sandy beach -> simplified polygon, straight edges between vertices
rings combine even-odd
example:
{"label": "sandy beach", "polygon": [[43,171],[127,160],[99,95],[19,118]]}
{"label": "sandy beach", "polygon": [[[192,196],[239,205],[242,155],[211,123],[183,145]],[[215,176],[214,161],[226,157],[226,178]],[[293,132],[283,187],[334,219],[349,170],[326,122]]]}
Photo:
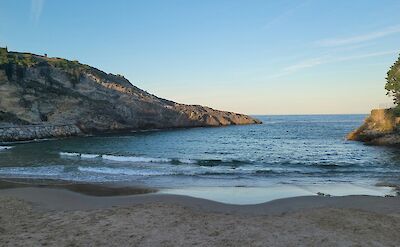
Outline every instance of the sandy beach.
{"label": "sandy beach", "polygon": [[[13,187],[4,185],[0,193],[0,241],[3,246],[398,246],[400,242],[400,197],[354,196],[334,197],[304,196],[277,200],[255,205],[239,205],[225,204],[207,200],[177,195],[143,194],[111,196],[107,195],[97,196],[85,194],[66,188],[44,187]],[[99,188],[92,185],[91,190],[95,192]]]}

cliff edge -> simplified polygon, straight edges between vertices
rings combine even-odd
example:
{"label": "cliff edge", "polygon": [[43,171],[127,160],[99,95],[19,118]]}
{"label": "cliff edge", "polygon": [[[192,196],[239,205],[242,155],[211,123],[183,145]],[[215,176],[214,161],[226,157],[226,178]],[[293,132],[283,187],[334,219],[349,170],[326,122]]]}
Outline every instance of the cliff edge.
{"label": "cliff edge", "polygon": [[364,122],[362,126],[350,133],[347,137],[348,140],[352,140],[365,142],[370,144],[379,145],[400,145],[400,117],[397,117],[394,109],[374,109]]}
{"label": "cliff edge", "polygon": [[189,127],[216,126],[251,124],[261,123],[260,121],[246,115],[216,110],[207,107],[196,105],[187,105],[160,98],[136,87],[121,75],[108,74],[100,70],[81,63],[60,58],[51,58],[28,53],[10,52],[4,48],[0,48],[0,141],[28,140],[39,138],[67,136],[88,133],[95,133],[152,129],[159,129]]}

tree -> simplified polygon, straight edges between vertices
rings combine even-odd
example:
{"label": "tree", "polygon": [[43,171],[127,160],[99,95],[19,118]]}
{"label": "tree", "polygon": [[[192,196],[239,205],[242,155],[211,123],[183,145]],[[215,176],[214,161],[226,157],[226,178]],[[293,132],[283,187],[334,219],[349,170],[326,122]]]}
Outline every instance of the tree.
{"label": "tree", "polygon": [[398,59],[393,65],[392,65],[390,69],[387,73],[387,79],[386,77],[387,82],[385,86],[385,88],[387,91],[387,95],[393,97],[394,102],[397,106],[398,105],[400,104],[400,55]]}

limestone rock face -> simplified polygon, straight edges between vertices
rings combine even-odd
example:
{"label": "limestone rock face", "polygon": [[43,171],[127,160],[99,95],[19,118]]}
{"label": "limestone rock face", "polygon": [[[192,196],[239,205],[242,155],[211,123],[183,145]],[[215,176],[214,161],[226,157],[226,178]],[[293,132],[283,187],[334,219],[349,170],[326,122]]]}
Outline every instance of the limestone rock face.
{"label": "limestone rock face", "polygon": [[0,125],[50,125],[74,125],[80,130],[73,133],[88,133],[150,129],[158,129],[188,127],[257,124],[262,122],[245,115],[217,110],[206,107],[195,105],[186,105],[160,98],[134,86],[122,76],[109,74],[89,66],[59,58],[51,58],[25,53],[9,52],[4,49],[0,49]]}
{"label": "limestone rock face", "polygon": [[400,118],[395,116],[391,109],[376,109],[371,111],[371,113],[364,122],[364,124],[354,131],[350,133],[347,137],[348,140],[360,141],[372,144],[379,145],[400,145],[400,131],[399,127],[400,122]]}
{"label": "limestone rock face", "polygon": [[81,130],[74,125],[63,125],[43,124],[38,125],[29,125],[7,126],[0,126],[0,140],[5,142],[18,141],[23,141],[27,140],[40,139],[51,137],[64,137],[75,136],[81,134]]}

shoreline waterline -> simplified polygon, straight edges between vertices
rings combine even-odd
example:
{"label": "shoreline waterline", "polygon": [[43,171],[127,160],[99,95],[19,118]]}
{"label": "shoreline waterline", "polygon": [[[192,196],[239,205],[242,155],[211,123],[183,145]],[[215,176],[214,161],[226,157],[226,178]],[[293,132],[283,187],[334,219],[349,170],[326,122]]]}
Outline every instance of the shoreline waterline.
{"label": "shoreline waterline", "polygon": [[373,186],[358,184],[321,184],[317,185],[313,184],[304,185],[283,184],[277,185],[277,184],[266,187],[252,187],[234,186],[208,187],[204,186],[200,187],[152,188],[142,185],[127,182],[125,183],[118,182],[114,183],[85,183],[72,181],[45,179],[38,179],[4,178],[0,178],[0,191],[10,189],[29,188],[50,189],[65,190],[89,196],[102,197],[109,197],[130,196],[150,194],[155,195],[165,195],[184,196],[212,201],[232,205],[252,205],[270,202],[275,200],[292,198],[306,196],[333,197],[352,196],[366,196],[389,197],[394,197],[399,194],[398,187],[385,185],[379,186]]}
{"label": "shoreline waterline", "polygon": [[235,205],[252,205],[270,202],[275,200],[292,198],[304,196],[336,197],[349,196],[365,196],[394,197],[398,193],[394,187],[384,187],[350,184],[313,185],[301,185],[281,184],[279,185],[272,185],[268,187],[198,187],[170,188],[160,189],[156,194],[162,194],[179,195],[211,200],[217,202]]}
{"label": "shoreline waterline", "polygon": [[291,212],[296,212],[304,210],[311,210],[319,208],[341,208],[358,209],[382,213],[400,212],[400,197],[387,197],[367,195],[359,195],[337,196],[330,197],[310,195],[308,196],[296,196],[287,198],[277,199],[261,203],[251,204],[232,204],[201,198],[185,195],[181,195],[161,193],[154,193],[130,195],[110,196],[96,196],[84,194],[63,188],[27,187],[0,189],[0,198],[16,198],[31,203],[40,211],[54,210],[59,211],[91,210],[151,204],[178,205],[205,212],[210,212],[228,214],[261,215],[270,214],[279,214]]}

